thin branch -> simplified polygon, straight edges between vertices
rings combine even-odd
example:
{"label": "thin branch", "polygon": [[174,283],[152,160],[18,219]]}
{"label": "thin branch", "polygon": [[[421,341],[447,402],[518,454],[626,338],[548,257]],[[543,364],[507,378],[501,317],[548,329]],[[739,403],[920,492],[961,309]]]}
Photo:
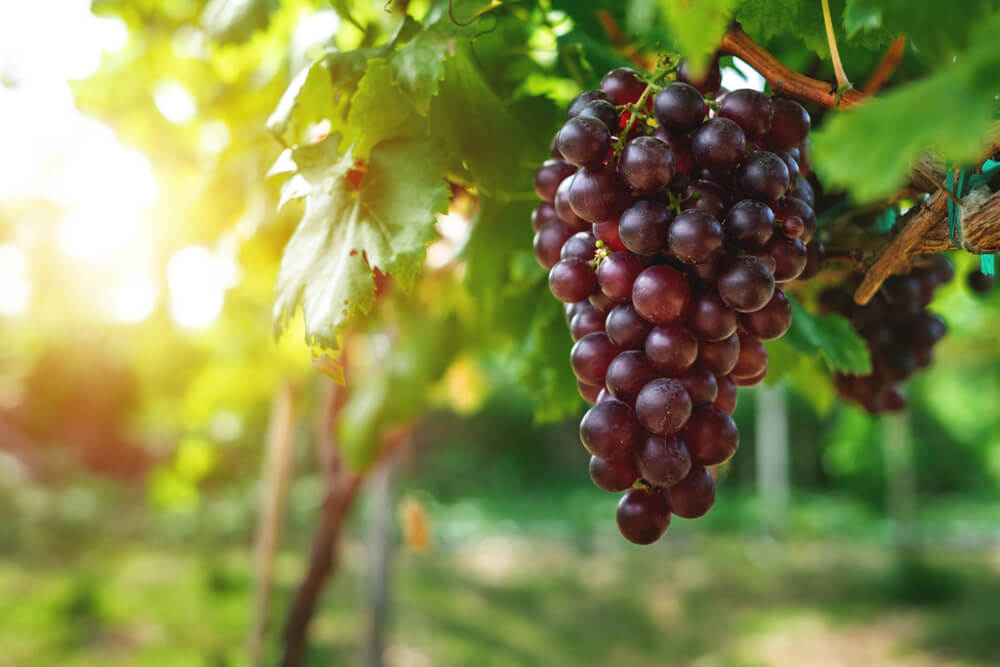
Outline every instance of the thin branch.
{"label": "thin branch", "polygon": [[776,95],[789,97],[817,104],[829,108],[849,108],[862,103],[866,98],[865,94],[853,89],[848,89],[838,98],[836,85],[829,82],[820,81],[795,72],[783,64],[765,49],[754,41],[738,26],[734,26],[726,33],[720,45],[720,50],[724,53],[738,57],[746,62],[764,77]]}
{"label": "thin branch", "polygon": [[626,39],[624,34],[609,11],[602,9],[595,12],[597,18],[608,37],[611,42],[622,49],[629,60],[634,64],[642,69],[648,69],[650,63]]}
{"label": "thin branch", "polygon": [[838,92],[841,93],[847,90],[851,85],[845,74],[840,58],[838,49],[829,6],[829,0],[821,0],[825,28],[828,44],[835,73],[838,85]]}
{"label": "thin branch", "polygon": [[864,304],[871,299],[885,280],[899,269],[905,266],[915,253],[913,249],[935,224],[939,224],[947,213],[948,198],[941,190],[931,197],[929,204],[915,206],[906,213],[897,225],[899,231],[871,265],[854,295],[855,303]]}
{"label": "thin branch", "polygon": [[865,95],[874,95],[883,87],[901,63],[905,52],[906,39],[905,35],[901,35],[892,42],[877,66],[861,89]]}

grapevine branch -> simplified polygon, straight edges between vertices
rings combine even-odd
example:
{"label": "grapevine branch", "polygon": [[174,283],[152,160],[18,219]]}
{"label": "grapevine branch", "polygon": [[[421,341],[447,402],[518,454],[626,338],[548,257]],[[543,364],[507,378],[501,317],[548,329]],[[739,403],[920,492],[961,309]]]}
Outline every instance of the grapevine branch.
{"label": "grapevine branch", "polygon": [[906,43],[906,35],[900,35],[890,46],[862,88],[862,92],[867,95],[873,95],[881,89],[902,62]]}

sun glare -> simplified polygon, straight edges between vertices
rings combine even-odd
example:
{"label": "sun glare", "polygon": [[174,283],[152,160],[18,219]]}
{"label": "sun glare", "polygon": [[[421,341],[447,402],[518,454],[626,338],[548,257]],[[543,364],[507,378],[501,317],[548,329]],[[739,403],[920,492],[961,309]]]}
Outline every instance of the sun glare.
{"label": "sun glare", "polygon": [[233,269],[226,260],[215,255],[204,246],[192,245],[179,250],[170,258],[167,268],[167,280],[169,288],[169,307],[171,318],[181,327],[197,329],[204,328],[211,324],[220,313],[223,307],[226,289],[232,286],[235,281]]}
{"label": "sun glare", "polygon": [[31,287],[27,273],[27,262],[25,254],[18,246],[11,244],[0,244],[0,315],[15,316],[24,312],[27,308],[31,292]]}

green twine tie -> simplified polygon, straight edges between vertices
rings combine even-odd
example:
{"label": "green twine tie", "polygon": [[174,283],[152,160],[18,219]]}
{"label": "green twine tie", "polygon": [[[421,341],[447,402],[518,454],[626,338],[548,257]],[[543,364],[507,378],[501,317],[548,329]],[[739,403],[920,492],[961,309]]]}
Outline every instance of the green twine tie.
{"label": "green twine tie", "polygon": [[[949,237],[952,243],[956,248],[980,255],[980,271],[986,275],[993,275],[995,270],[995,256],[991,254],[982,254],[965,240],[960,219],[960,209],[950,197],[947,202]],[[959,171],[956,184],[954,171],[948,166],[946,170],[947,175],[946,186],[959,200],[973,188],[988,181],[995,171],[1000,170],[1000,163],[988,158],[982,165],[981,174],[970,174],[966,168],[962,167]]]}

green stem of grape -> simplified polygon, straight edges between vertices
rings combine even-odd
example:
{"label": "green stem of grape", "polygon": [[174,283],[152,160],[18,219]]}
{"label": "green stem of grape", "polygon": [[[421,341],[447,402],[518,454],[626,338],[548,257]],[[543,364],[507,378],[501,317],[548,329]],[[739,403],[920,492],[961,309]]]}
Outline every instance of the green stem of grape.
{"label": "green stem of grape", "polygon": [[619,155],[623,147],[627,137],[633,126],[638,116],[646,116],[643,107],[646,100],[652,91],[662,88],[658,84],[667,76],[676,70],[676,65],[660,68],[648,82],[644,90],[638,99],[633,105],[625,105],[630,109],[631,115],[628,122],[622,131],[614,147],[614,152],[615,156]]}

